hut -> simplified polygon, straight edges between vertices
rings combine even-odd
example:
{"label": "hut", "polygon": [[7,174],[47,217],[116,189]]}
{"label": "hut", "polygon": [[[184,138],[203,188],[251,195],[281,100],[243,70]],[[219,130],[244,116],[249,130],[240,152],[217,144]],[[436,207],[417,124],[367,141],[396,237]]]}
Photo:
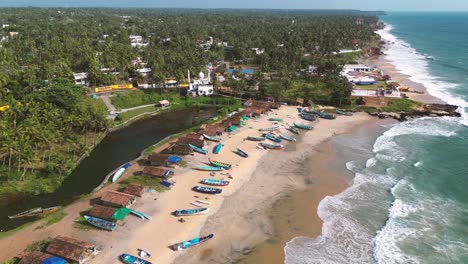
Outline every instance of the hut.
{"label": "hut", "polygon": [[96,246],[89,243],[77,240],[72,238],[61,236],[57,236],[48,246],[46,249],[46,252],[60,257],[66,259],[70,263],[77,263],[82,264],[89,260],[93,257],[98,254],[98,250]]}
{"label": "hut", "polygon": [[134,203],[135,203],[136,199],[133,195],[128,194],[115,191],[107,191],[101,198],[102,204],[104,205],[116,207],[120,208],[121,207],[128,207]]}
{"label": "hut", "polygon": [[294,102],[295,105],[299,106],[303,106],[304,104],[304,99],[302,98],[296,98]]}
{"label": "hut", "polygon": [[136,184],[130,184],[121,192],[128,194],[140,197],[142,197],[145,191],[146,187],[142,185]]}
{"label": "hut", "polygon": [[[21,258],[21,259],[18,264],[42,264],[45,260],[53,258],[59,258],[47,253],[37,251],[28,254]],[[57,263],[61,263],[59,262],[57,261]]]}
{"label": "hut", "polygon": [[148,159],[151,166],[167,166],[168,162],[168,159],[170,155],[166,154],[154,153]]}
{"label": "hut", "polygon": [[168,177],[172,175],[173,173],[174,172],[168,169],[155,167],[147,166],[143,168],[143,174],[148,175],[154,177]]}
{"label": "hut", "polygon": [[117,208],[113,207],[104,206],[100,205],[94,205],[90,212],[89,211],[88,215],[99,218],[107,220],[113,220],[113,218],[112,218],[114,214],[117,210]]}
{"label": "hut", "polygon": [[192,139],[201,139],[203,138],[202,134],[193,132],[191,133],[190,133],[184,136],[187,138]]}
{"label": "hut", "polygon": [[195,139],[184,137],[182,137],[178,139],[176,143],[179,145],[188,145],[190,144],[198,147],[201,148],[204,146],[204,140],[199,139]]}
{"label": "hut", "polygon": [[181,145],[175,144],[161,151],[161,154],[170,154],[183,156],[188,155],[192,153],[192,149],[187,145]]}

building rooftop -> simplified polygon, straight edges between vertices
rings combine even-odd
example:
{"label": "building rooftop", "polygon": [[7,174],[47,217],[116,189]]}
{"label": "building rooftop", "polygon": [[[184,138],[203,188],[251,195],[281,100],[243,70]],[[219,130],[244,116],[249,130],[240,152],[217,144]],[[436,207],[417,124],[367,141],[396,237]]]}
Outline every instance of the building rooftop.
{"label": "building rooftop", "polygon": [[118,205],[125,207],[133,203],[135,199],[134,196],[128,194],[115,191],[108,191],[101,197],[101,201]]}

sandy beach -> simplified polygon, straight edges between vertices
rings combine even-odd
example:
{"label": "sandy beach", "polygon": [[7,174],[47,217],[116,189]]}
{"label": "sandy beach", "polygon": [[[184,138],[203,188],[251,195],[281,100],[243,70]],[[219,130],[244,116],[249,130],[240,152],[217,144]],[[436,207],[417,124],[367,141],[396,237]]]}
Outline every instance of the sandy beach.
{"label": "sandy beach", "polygon": [[[339,117],[335,120],[320,120],[316,122],[312,131],[302,132],[298,142],[286,143],[285,149],[278,151],[256,149],[256,142],[244,141],[244,137],[260,135],[257,129],[274,125],[268,118],[273,117],[283,118],[285,122],[292,124],[295,120],[304,123],[309,121],[299,120],[295,107],[285,106],[255,120],[249,120],[248,125],[229,135],[223,135],[223,149],[219,155],[210,154],[214,144],[209,142],[210,155],[197,154],[185,158],[188,164],[186,168],[176,169],[175,186],[169,191],[162,193],[149,193],[137,201],[133,208],[153,216],[152,221],[143,221],[130,215],[114,233],[93,229],[85,231],[74,227],[74,221],[79,217],[79,213],[85,211],[91,207],[89,200],[78,201],[64,209],[68,214],[63,220],[56,224],[39,229],[40,222],[35,223],[0,241],[0,248],[10,249],[0,253],[0,260],[12,258],[32,242],[58,235],[66,235],[94,243],[100,246],[102,251],[91,263],[119,263],[118,255],[125,252],[136,255],[138,248],[143,248],[153,253],[151,261],[159,263],[182,263],[194,263],[222,256],[233,260],[238,257],[235,252],[244,252],[267,237],[262,232],[261,224],[270,225],[266,223],[255,223],[255,218],[257,209],[261,205],[272,203],[282,197],[285,187],[299,189],[309,183],[300,177],[302,170],[297,171],[298,177],[294,175],[282,175],[280,170],[290,162],[295,162],[288,166],[299,167],[311,151],[319,151],[316,146],[334,135],[342,133],[371,119],[367,114],[359,113],[351,117]],[[215,196],[196,193],[190,190],[202,179],[210,177],[208,172],[193,170],[195,166],[202,165],[208,161],[208,157],[234,165],[230,172],[234,179],[218,174],[213,178],[231,180],[230,186],[223,187],[223,193]],[[198,199],[210,200],[210,212],[205,215],[185,217],[186,222],[182,223],[171,214],[174,210],[194,208],[190,203]],[[168,248],[171,244],[214,232],[215,238],[201,246],[180,252],[174,252]],[[334,194],[347,184],[342,181],[326,183],[331,187],[320,188],[325,193]],[[232,152],[238,146],[249,154],[249,158],[245,159]],[[112,184],[93,195],[93,201],[109,189],[116,189],[118,185]],[[220,250],[227,241],[233,241],[238,245],[227,250]],[[241,216],[246,214],[250,216],[254,224],[244,223]],[[235,240],[246,233],[259,234],[250,236],[248,240]],[[128,177],[133,172],[129,170],[124,177]],[[318,220],[316,229],[319,233],[320,225]],[[283,134],[292,135],[289,131],[282,131]],[[312,194],[317,196],[316,200],[320,201],[320,194]],[[132,170],[138,170],[135,165]]]}

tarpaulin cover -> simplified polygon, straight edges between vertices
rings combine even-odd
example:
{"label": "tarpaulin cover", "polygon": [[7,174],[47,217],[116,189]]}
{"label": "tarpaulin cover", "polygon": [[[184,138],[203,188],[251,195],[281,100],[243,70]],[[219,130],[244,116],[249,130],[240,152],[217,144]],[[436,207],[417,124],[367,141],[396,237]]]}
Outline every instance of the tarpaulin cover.
{"label": "tarpaulin cover", "polygon": [[245,126],[247,124],[241,121],[240,124],[240,126]]}
{"label": "tarpaulin cover", "polygon": [[118,209],[117,209],[112,216],[112,219],[117,220],[124,220],[125,218],[131,211],[130,209],[123,207]]}
{"label": "tarpaulin cover", "polygon": [[51,257],[46,259],[41,262],[41,264],[66,264],[66,261],[63,259],[59,257],[53,256],[55,257]]}
{"label": "tarpaulin cover", "polygon": [[177,156],[169,156],[168,161],[170,163],[178,163],[182,161],[182,158]]}
{"label": "tarpaulin cover", "polygon": [[241,119],[245,121],[250,120],[250,118],[246,116],[242,116]]}
{"label": "tarpaulin cover", "polygon": [[236,130],[237,130],[237,126],[231,125],[233,126],[230,126],[227,130],[228,132],[232,132]]}

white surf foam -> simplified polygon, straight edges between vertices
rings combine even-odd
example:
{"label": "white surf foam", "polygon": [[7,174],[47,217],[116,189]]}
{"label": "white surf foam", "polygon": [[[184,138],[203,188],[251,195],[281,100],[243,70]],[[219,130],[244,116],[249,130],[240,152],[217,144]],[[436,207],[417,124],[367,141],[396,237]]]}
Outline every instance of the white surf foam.
{"label": "white surf foam", "polygon": [[465,125],[468,125],[468,115],[465,111],[468,106],[468,102],[450,92],[454,88],[458,87],[458,84],[444,81],[430,73],[429,62],[433,57],[428,54],[424,55],[419,53],[408,43],[398,38],[391,33],[394,27],[388,24],[385,28],[376,32],[381,38],[389,43],[385,52],[385,58],[391,62],[399,72],[410,76],[410,80],[424,85],[430,94],[450,104],[460,106],[459,110],[462,115],[460,122]]}

